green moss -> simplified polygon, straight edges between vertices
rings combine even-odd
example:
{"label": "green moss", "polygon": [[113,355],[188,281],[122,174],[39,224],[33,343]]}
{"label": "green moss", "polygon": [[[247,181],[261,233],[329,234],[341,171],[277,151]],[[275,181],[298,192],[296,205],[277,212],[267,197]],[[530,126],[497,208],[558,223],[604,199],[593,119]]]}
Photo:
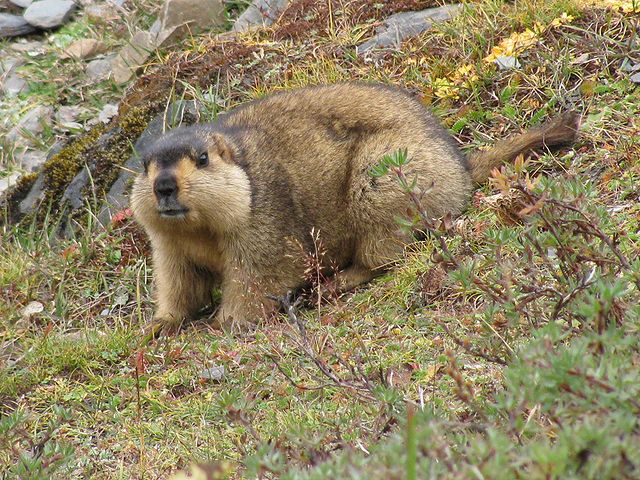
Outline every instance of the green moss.
{"label": "green moss", "polygon": [[104,131],[104,125],[98,125],[90,130],[88,133],[73,141],[50,159],[44,165],[42,171],[45,181],[45,199],[51,201],[53,206],[56,206],[64,191],[81,167],[83,162],[83,155]]}
{"label": "green moss", "polygon": [[93,170],[95,187],[101,195],[106,192],[117,178],[121,171],[119,167],[129,158],[132,153],[133,145],[146,128],[154,112],[149,106],[132,108],[119,118],[117,129],[110,138],[91,153],[94,164]]}
{"label": "green moss", "polygon": [[122,165],[131,153],[132,146],[148,124],[151,113],[148,108],[139,107],[130,110],[126,115],[119,118],[116,126],[112,128],[108,135],[103,135],[106,130],[104,125],[96,126],[86,134],[73,141],[44,164],[42,171],[44,178],[45,201],[51,205],[54,212],[60,207],[60,200],[65,190],[84,164],[88,166],[93,176],[93,184],[100,198],[117,177],[120,171],[118,167]]}

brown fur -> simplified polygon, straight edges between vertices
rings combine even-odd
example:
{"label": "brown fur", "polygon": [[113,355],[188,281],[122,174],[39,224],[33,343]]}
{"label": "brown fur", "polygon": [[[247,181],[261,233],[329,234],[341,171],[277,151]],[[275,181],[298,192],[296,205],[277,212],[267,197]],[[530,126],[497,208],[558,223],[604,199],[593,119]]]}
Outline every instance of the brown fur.
{"label": "brown fur", "polygon": [[[418,175],[418,185],[430,186],[422,200],[426,211],[434,217],[462,213],[472,192],[473,183],[485,181],[492,168],[531,148],[573,141],[578,116],[570,113],[544,126],[497,143],[495,148],[464,158],[450,136],[419,102],[400,90],[371,84],[345,84],[300,89],[250,102],[220,117],[217,123],[173,129],[143,155],[149,170],[137,177],[132,194],[132,210],[151,238],[156,282],[156,321],[165,326],[176,325],[208,303],[212,287],[221,286],[223,299],[216,320],[223,325],[252,323],[275,307],[266,294],[281,295],[304,284],[304,267],[299,246],[312,251],[311,228],[319,230],[326,251],[325,260],[341,269],[337,275],[339,285],[345,290],[367,281],[400,257],[408,238],[401,233],[394,217],[405,215],[409,202],[392,175],[374,179],[367,172],[385,156],[405,147],[408,151],[407,176]],[[190,211],[174,218],[164,218],[158,214],[158,199],[154,193],[154,181],[161,172],[173,174],[178,184],[177,203]],[[195,163],[202,150],[208,151],[209,165],[199,169]]]}

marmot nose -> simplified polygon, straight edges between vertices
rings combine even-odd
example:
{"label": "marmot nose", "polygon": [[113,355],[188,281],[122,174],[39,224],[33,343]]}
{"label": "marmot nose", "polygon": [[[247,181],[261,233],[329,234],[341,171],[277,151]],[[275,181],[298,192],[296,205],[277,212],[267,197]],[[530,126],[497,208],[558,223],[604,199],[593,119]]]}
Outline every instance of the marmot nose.
{"label": "marmot nose", "polygon": [[168,198],[172,196],[177,192],[178,188],[176,180],[174,176],[169,174],[161,175],[156,178],[154,185],[154,190],[156,195],[159,199],[164,198]]}

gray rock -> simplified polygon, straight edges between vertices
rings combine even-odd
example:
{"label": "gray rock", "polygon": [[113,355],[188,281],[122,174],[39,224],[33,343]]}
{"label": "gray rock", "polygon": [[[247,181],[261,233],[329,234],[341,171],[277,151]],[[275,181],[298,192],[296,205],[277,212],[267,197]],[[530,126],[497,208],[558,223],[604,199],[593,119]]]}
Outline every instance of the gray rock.
{"label": "gray rock", "polygon": [[33,1],[34,0],[9,0],[11,3],[19,7],[23,8],[27,8]]}
{"label": "gray rock", "polygon": [[25,79],[15,70],[25,62],[22,58],[8,57],[0,58],[0,92],[1,92],[10,97],[18,95],[19,93],[26,92],[29,88]]}
{"label": "gray rock", "polygon": [[87,64],[85,72],[89,81],[96,83],[108,79],[112,74],[112,68],[111,64],[112,60],[112,56],[111,58],[97,59],[92,61]]}
{"label": "gray rock", "polygon": [[155,48],[153,40],[157,35],[142,31],[136,33],[129,44],[122,49],[111,62],[113,78],[116,82],[120,84],[128,82],[149,57]]}
{"label": "gray rock", "polygon": [[358,46],[356,50],[359,55],[369,51],[374,48],[387,47],[394,46],[398,47],[403,40],[410,37],[416,36],[428,29],[436,22],[445,21],[451,19],[459,13],[462,7],[459,3],[435,8],[432,8],[417,12],[408,12],[398,13],[391,16],[384,20],[382,25],[376,29],[376,35],[366,42]]}
{"label": "gray rock", "polygon": [[21,93],[28,91],[28,84],[25,79],[24,79],[16,73],[10,73],[5,79],[0,82],[0,89],[5,95],[10,96],[16,96]]}
{"label": "gray rock", "polygon": [[42,133],[44,129],[44,125],[51,123],[53,112],[53,107],[46,105],[39,105],[27,112],[20,120],[17,125],[8,132],[5,138],[11,142],[19,142],[23,143],[23,139],[30,143],[29,138],[31,136],[36,136]]}
{"label": "gray rock", "polygon": [[6,75],[13,71],[18,67],[24,64],[24,59],[20,58],[5,56],[6,54],[2,53],[0,56],[0,75]]}
{"label": "gray rock", "polygon": [[36,29],[26,21],[23,17],[4,13],[0,13],[0,38],[10,37],[29,34],[35,31]]}
{"label": "gray rock", "polygon": [[0,177],[0,196],[9,188],[15,184],[21,176],[21,174],[17,172],[14,172],[4,177]]}
{"label": "gray rock", "polygon": [[84,13],[92,22],[104,24],[120,19],[121,16],[116,7],[110,3],[105,3],[101,4],[92,4],[84,7]]}
{"label": "gray rock", "polygon": [[116,82],[120,84],[128,82],[136,73],[156,49],[168,44],[188,30],[184,27],[172,27],[170,28],[151,32],[141,31],[136,33],[128,45],[123,48],[115,57],[111,63],[113,78]]}
{"label": "gray rock", "polygon": [[40,55],[45,53],[46,49],[44,42],[38,41],[21,41],[10,44],[10,48],[15,51],[22,53],[27,53],[31,56],[35,56]]}
{"label": "gray rock", "polygon": [[[622,61],[620,66],[619,69],[625,72],[629,72],[633,70],[634,63],[632,60],[627,57],[625,57]],[[572,62],[573,63],[578,63],[577,59]]]}
{"label": "gray rock", "polygon": [[27,195],[20,203],[18,208],[21,215],[25,215],[34,211],[41,204],[45,197],[44,180],[45,180],[43,175],[40,175],[36,180],[33,185],[31,189]]}
{"label": "gray rock", "polygon": [[103,108],[99,114],[98,119],[101,122],[107,124],[113,117],[117,115],[118,111],[118,106],[114,104],[106,104]]}
{"label": "gray rock", "polygon": [[17,154],[17,156],[14,152],[14,158],[20,165],[23,170],[30,172],[34,172],[38,170],[45,162],[47,157],[46,153],[38,150],[35,151],[31,150],[25,152]]}
{"label": "gray rock", "polygon": [[[86,162],[78,172],[66,188],[60,200],[59,210],[67,213],[60,223],[59,232],[63,234],[66,238],[72,237],[74,233],[74,226],[71,221],[71,213],[85,206],[87,198],[95,198],[97,192],[89,190],[94,186],[90,180],[95,173],[96,165],[89,157]],[[120,130],[117,128],[108,131],[100,136],[96,141],[94,145],[96,149],[104,149],[109,148],[114,137]]]}
{"label": "gray rock", "polygon": [[224,377],[225,373],[225,369],[223,365],[214,365],[200,372],[199,377],[200,379],[220,382]]}
{"label": "gray rock", "polygon": [[84,193],[85,187],[88,183],[90,178],[90,173],[86,165],[80,171],[69,184],[62,195],[61,204],[70,207],[72,211],[79,209],[85,205],[85,198]]}
{"label": "gray rock", "polygon": [[57,124],[63,125],[69,123],[75,122],[81,114],[86,111],[84,108],[76,106],[61,106],[55,114],[55,120]]}
{"label": "gray rock", "polygon": [[258,27],[267,26],[273,24],[278,17],[289,4],[289,0],[254,0],[250,6],[238,17],[233,26],[232,31],[245,31],[253,27]]}
{"label": "gray rock", "polygon": [[21,314],[23,319],[28,319],[36,314],[40,313],[44,310],[44,306],[41,302],[35,301],[31,301],[21,310]]}
{"label": "gray rock", "polygon": [[76,8],[76,4],[71,0],[40,0],[32,3],[25,11],[23,15],[25,20],[30,24],[36,27],[46,29],[53,28],[61,25],[66,22]]}
{"label": "gray rock", "polygon": [[161,24],[160,30],[165,30],[187,25],[192,28],[196,27],[204,29],[222,25],[225,21],[223,0],[166,0],[159,16]]}
{"label": "gray rock", "polygon": [[640,72],[633,74],[630,78],[630,79],[633,83],[640,84]]}
{"label": "gray rock", "polygon": [[498,66],[500,70],[505,70],[516,69],[521,68],[521,65],[517,58],[510,56],[500,56],[495,58],[494,63]]}

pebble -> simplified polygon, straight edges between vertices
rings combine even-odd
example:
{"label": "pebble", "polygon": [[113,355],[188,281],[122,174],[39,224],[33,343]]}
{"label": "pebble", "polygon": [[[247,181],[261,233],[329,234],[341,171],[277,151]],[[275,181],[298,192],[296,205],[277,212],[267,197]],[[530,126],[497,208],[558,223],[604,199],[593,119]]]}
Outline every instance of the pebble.
{"label": "pebble", "polygon": [[223,365],[214,365],[208,368],[199,373],[199,378],[203,380],[217,381],[221,381],[224,377],[225,373],[225,369]]}
{"label": "pebble", "polygon": [[103,123],[107,124],[113,117],[117,115],[118,111],[118,106],[114,104],[106,104],[101,111],[98,116],[98,120]]}
{"label": "pebble", "polygon": [[[27,112],[20,120],[17,125],[8,132],[5,137],[9,142],[20,142],[21,140],[25,140],[30,143],[29,135],[36,136],[42,133],[44,129],[44,125],[51,122],[53,114],[53,107],[46,105],[39,105]],[[26,136],[24,132],[28,133]]]}
{"label": "pebble", "polygon": [[89,81],[96,83],[108,79],[112,74],[111,58],[105,58],[103,59],[99,59],[93,60],[87,64],[86,69],[86,74]]}
{"label": "pebble", "polygon": [[6,177],[0,177],[0,197],[2,193],[15,184],[21,176],[21,174],[17,172],[13,172]]}

